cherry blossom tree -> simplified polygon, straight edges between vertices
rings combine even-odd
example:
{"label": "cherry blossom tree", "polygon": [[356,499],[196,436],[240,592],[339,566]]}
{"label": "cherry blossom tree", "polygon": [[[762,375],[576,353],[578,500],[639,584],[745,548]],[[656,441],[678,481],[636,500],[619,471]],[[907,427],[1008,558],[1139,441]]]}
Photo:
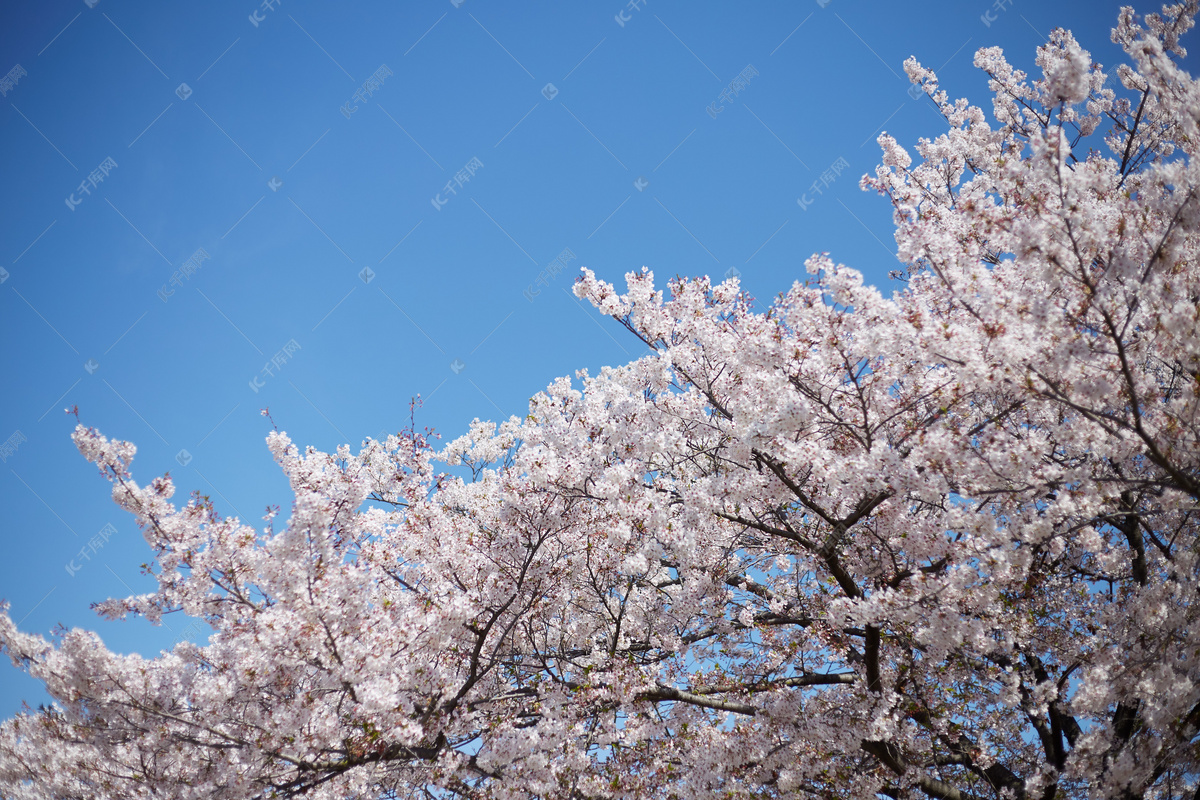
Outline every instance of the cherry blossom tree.
{"label": "cherry blossom tree", "polygon": [[114,500],[137,518],[154,553],[155,592],[98,604],[104,616],[188,614],[212,626],[205,645],[182,642],[153,658],[113,653],[92,633],[74,629],[49,642],[0,617],[0,647],[46,687],[55,703],[0,725],[0,791],[6,798],[771,798],[775,797],[1180,798],[1200,792],[1200,165],[1200,87],[1177,65],[1198,4],[1192,0],[1140,18],[1123,9],[1112,37],[1131,59],[1110,77],[1065,30],[1037,50],[1042,77],[1031,80],[991,47],[975,54],[994,91],[993,115],[945,95],[932,72],[911,59],[905,67],[946,117],[947,132],[917,145],[919,162],[885,133],[882,165],[862,182],[893,203],[903,288],[889,298],[822,254],[807,261],[808,276],[758,312],[735,281],[673,280],[664,294],[649,271],[628,274],[624,293],[585,270],[575,291],[622,324],[651,351],[630,365],[559,380],[532,400],[527,418],[481,424],[439,451],[414,429],[331,454],[299,449],[279,431],[266,440],[296,496],[285,524],[269,511],[263,528],[220,514],[199,495],[177,507],[168,476],[140,486],[129,471],[135,448],[80,425],[74,442],[112,483]]}

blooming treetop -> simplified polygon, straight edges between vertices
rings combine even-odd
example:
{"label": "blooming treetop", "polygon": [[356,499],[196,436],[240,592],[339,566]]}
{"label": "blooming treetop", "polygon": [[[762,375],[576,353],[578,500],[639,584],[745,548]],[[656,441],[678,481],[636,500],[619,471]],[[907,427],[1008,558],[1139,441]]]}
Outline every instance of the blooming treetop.
{"label": "blooming treetop", "polygon": [[[905,69],[941,109],[948,132],[918,145],[919,162],[885,134],[882,165],[862,182],[893,202],[905,288],[888,299],[824,255],[765,312],[755,312],[735,281],[674,280],[665,295],[648,271],[628,275],[624,293],[585,270],[575,289],[653,350],[630,365],[558,381],[532,400],[526,419],[482,424],[438,452],[414,430],[331,454],[299,449],[279,431],[266,439],[296,497],[281,528],[221,516],[201,497],[176,506],[169,477],[138,485],[129,471],[135,448],[80,425],[74,441],[112,483],[114,501],[136,516],[154,553],[155,592],[99,604],[104,616],[190,614],[212,625],[207,645],[183,642],[153,658],[109,652],[94,634],[74,629],[52,644],[0,617],[0,647],[46,686],[55,704],[0,725],[0,793],[13,800],[61,798],[714,797],[1149,798],[1194,796],[1200,777],[1200,525],[1200,165],[1200,87],[1176,65],[1198,4],[1193,0],[1141,19],[1124,9],[1112,36],[1132,61],[1117,68],[1122,94],[1066,30],[1037,50],[1042,77],[1031,81],[992,47],[975,54],[994,91],[993,116],[939,90],[936,75],[911,59]],[[1085,149],[1100,134],[1106,152]]]}

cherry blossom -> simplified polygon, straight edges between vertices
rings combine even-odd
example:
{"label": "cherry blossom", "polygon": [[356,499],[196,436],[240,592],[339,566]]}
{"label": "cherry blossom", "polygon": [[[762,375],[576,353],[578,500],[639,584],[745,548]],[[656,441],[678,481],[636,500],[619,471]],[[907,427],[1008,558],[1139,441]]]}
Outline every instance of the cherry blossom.
{"label": "cherry blossom", "polygon": [[623,291],[585,269],[574,289],[649,349],[635,362],[558,380],[532,399],[525,419],[472,423],[464,436],[438,449],[414,429],[328,454],[301,448],[276,429],[266,439],[295,496],[287,520],[269,508],[261,526],[222,515],[202,496],[178,503],[170,477],[134,482],[134,447],[80,425],[73,436],[80,451],[112,484],[114,502],[135,516],[154,555],[155,592],[99,603],[104,616],[187,614],[207,621],[212,635],[151,657],[113,653],[92,633],[73,629],[51,643],[0,616],[0,647],[55,699],[0,724],[0,793],[11,799],[367,797],[626,798],[921,797],[939,798],[1194,797],[1200,785],[1200,415],[1200,85],[1177,65],[1198,5],[1192,0],[1141,18],[1123,9],[1112,36],[1131,61],[1118,67],[1119,89],[1068,31],[1056,30],[1035,58],[1042,77],[1031,80],[991,47],[975,54],[995,96],[990,113],[944,93],[934,73],[910,58],[905,71],[939,107],[948,129],[910,152],[884,133],[881,165],[861,183],[892,202],[903,288],[888,297],[824,253],[809,258],[806,275],[760,311],[732,279],[678,278],[660,288],[649,269],[628,273]]}

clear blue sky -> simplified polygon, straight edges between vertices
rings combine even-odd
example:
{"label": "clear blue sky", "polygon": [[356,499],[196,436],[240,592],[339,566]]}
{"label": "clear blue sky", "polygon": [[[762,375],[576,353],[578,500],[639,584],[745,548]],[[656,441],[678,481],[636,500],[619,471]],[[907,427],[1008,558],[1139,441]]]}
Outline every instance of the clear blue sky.
{"label": "clear blue sky", "polygon": [[[908,146],[945,128],[927,97],[911,98],[901,65],[909,54],[938,71],[950,93],[991,108],[985,80],[970,64],[977,47],[999,44],[1016,64],[1032,71],[1034,51],[1054,25],[1072,28],[1096,60],[1111,66],[1119,55],[1108,39],[1117,2],[795,0],[791,2],[494,2],[467,0],[391,3],[4,1],[0,6],[0,75],[9,75],[0,109],[0,357],[2,361],[0,499],[0,592],[23,629],[47,634],[57,625],[93,628],[116,650],[151,653],[199,630],[180,617],[157,629],[142,621],[105,624],[88,604],[150,587],[138,567],[150,554],[133,521],[110,502],[109,486],[73,447],[66,407],[78,405],[83,422],[139,445],[133,472],[139,483],[170,470],[182,501],[193,488],[212,496],[219,511],[257,523],[267,503],[289,503],[285,484],[264,446],[264,405],[297,443],[327,449],[406,426],[410,396],[426,398],[416,420],[453,439],[473,419],[525,414],[528,399],[557,376],[637,358],[637,342],[568,293],[580,265],[611,281],[646,264],[659,276],[739,273],[749,291],[766,301],[800,277],[809,254],[826,250],[882,287],[895,264],[889,205],[856,184],[879,160],[875,137],[884,128]],[[6,661],[0,668],[0,717],[45,696]],[[818,195],[812,184],[839,162],[847,165]],[[567,250],[565,269],[550,267]]]}

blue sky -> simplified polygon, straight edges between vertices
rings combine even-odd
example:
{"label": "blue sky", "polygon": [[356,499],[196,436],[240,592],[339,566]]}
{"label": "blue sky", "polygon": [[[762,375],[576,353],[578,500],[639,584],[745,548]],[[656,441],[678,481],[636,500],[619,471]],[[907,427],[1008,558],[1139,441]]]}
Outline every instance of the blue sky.
{"label": "blue sky", "polygon": [[[976,48],[1000,44],[1014,63],[1033,72],[1034,50],[1055,25],[1071,28],[1097,61],[1112,66],[1120,55],[1108,38],[1119,3],[966,0],[893,3],[835,0],[754,3],[677,2],[501,3],[473,0],[384,3],[257,2],[157,3],[5,0],[0,6],[0,75],[8,75],[0,105],[0,364],[6,389],[0,398],[0,533],[0,592],[23,629],[47,634],[57,625],[92,628],[117,650],[153,653],[182,636],[204,639],[189,621],[105,623],[88,608],[95,601],[149,589],[138,567],[150,554],[133,521],[111,503],[108,485],[70,442],[76,404],[83,422],[140,447],[133,474],[141,484],[169,470],[183,500],[193,488],[212,496],[219,511],[257,523],[266,505],[289,502],[285,483],[262,442],[270,427],[261,407],[299,444],[329,449],[406,426],[411,396],[423,395],[415,421],[453,439],[473,419],[524,415],[529,398],[558,376],[639,357],[637,342],[568,291],[581,265],[614,282],[645,264],[659,276],[740,273],[746,289],[766,301],[804,275],[803,260],[824,250],[882,287],[895,263],[888,202],[856,186],[878,161],[877,134],[885,129],[907,146],[945,130],[929,99],[910,97],[901,64],[909,54],[940,73],[944,89],[991,109],[985,78],[970,65]],[[38,685],[5,663],[0,666],[0,716],[45,699]]]}

